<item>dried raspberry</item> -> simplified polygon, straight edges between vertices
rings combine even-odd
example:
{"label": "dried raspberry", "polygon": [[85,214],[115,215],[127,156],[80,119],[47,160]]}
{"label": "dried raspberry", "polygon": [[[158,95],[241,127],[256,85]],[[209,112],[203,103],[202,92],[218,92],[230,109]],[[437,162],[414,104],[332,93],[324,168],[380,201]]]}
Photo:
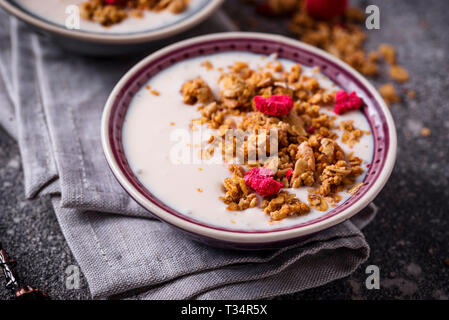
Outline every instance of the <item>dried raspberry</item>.
{"label": "dried raspberry", "polygon": [[349,94],[342,90],[341,90],[337,92],[336,97],[336,105],[334,109],[335,113],[340,115],[352,110],[356,110],[360,108],[361,107],[363,103],[362,99],[357,96],[355,92],[352,92]]}
{"label": "dried raspberry", "polygon": [[124,0],[104,0],[106,4],[111,5],[122,5],[124,4]]}
{"label": "dried raspberry", "polygon": [[291,168],[287,171],[286,176],[286,177],[289,181],[291,179],[289,178],[293,175],[292,174],[293,169]]}
{"label": "dried raspberry", "polygon": [[308,130],[307,128],[307,133],[312,134],[315,130],[316,129],[312,126],[309,126]]}
{"label": "dried raspberry", "polygon": [[261,3],[256,7],[256,13],[260,15],[267,16],[274,16],[275,14],[275,13],[269,2],[270,1],[266,1]]}
{"label": "dried raspberry", "polygon": [[274,95],[268,98],[265,98],[261,96],[255,96],[254,101],[256,108],[261,112],[272,116],[285,115],[291,111],[293,107],[293,102],[292,98],[288,95]]}
{"label": "dried raspberry", "polygon": [[278,193],[281,188],[282,188],[283,184],[273,179],[274,173],[269,169],[265,167],[259,168],[254,168],[250,170],[245,174],[244,178],[245,184],[253,189],[262,196],[267,196],[272,195]]}
{"label": "dried raspberry", "polygon": [[330,20],[341,15],[346,11],[348,4],[348,0],[306,0],[306,9],[308,14],[312,17],[317,18],[315,19]]}

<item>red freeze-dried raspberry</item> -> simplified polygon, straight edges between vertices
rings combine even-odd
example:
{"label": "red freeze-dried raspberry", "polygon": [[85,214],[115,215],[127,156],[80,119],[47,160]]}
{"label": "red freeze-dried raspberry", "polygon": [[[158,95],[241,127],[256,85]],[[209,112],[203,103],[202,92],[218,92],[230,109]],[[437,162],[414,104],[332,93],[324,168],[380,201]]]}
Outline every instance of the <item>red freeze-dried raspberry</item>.
{"label": "red freeze-dried raspberry", "polygon": [[104,0],[106,4],[111,5],[122,5],[124,4],[124,0]]}
{"label": "red freeze-dried raspberry", "polygon": [[315,129],[313,126],[309,126],[308,130],[307,128],[307,133],[312,134],[314,134],[312,133],[316,130]]}
{"label": "red freeze-dried raspberry", "polygon": [[265,98],[261,96],[255,96],[254,101],[256,108],[261,112],[272,116],[285,115],[291,111],[293,107],[293,102],[292,98],[288,95],[274,95],[268,98]]}
{"label": "red freeze-dried raspberry", "polygon": [[278,193],[281,188],[282,188],[283,184],[273,179],[274,173],[269,169],[265,167],[259,168],[254,168],[250,170],[245,174],[244,178],[245,184],[253,189],[262,196],[267,196],[272,195]]}
{"label": "red freeze-dried raspberry", "polygon": [[289,178],[293,175],[292,174],[293,169],[291,168],[287,171],[286,176],[286,177],[289,181],[291,179]]}
{"label": "red freeze-dried raspberry", "polygon": [[348,4],[348,0],[306,0],[306,9],[308,14],[313,17],[319,19],[326,20],[330,20],[336,17],[342,15],[346,11]]}
{"label": "red freeze-dried raspberry", "polygon": [[352,110],[356,110],[360,108],[361,107],[363,103],[362,99],[357,96],[355,92],[352,92],[349,94],[342,90],[341,90],[337,92],[336,97],[336,105],[334,109],[335,113],[340,115]]}
{"label": "red freeze-dried raspberry", "polygon": [[265,1],[256,6],[256,13],[260,15],[267,16],[273,16],[276,14],[268,1]]}

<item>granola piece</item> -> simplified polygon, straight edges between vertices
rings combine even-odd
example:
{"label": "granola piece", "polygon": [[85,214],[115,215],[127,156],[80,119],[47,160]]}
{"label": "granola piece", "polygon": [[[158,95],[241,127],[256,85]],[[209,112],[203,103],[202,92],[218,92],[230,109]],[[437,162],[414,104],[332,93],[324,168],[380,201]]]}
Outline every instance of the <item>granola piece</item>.
{"label": "granola piece", "polygon": [[222,87],[221,93],[223,100],[223,105],[229,109],[233,109],[239,107],[246,107],[251,105],[251,101],[254,94],[254,88],[248,84],[245,80],[238,75],[234,73],[228,73],[223,76],[220,80]]}
{"label": "granola piece", "polygon": [[245,182],[243,178],[243,168],[235,165],[231,165],[229,169],[233,173],[232,178],[226,178],[223,183],[223,186],[225,190],[225,196],[218,198],[228,205],[227,209],[231,211],[240,211],[255,207],[257,204],[257,196],[249,191],[246,186]]}
{"label": "granola piece", "polygon": [[392,83],[388,83],[383,85],[379,88],[379,91],[381,95],[384,99],[387,104],[389,105],[400,102],[400,99],[396,92],[394,85]]}
{"label": "granola piece", "polygon": [[79,6],[80,10],[80,15],[82,19],[89,20],[93,20],[93,14],[96,8],[98,7],[99,3],[99,1],[97,4],[97,1],[86,1],[88,2],[84,2]]}
{"label": "granola piece", "polygon": [[335,165],[330,165],[326,166],[321,175],[320,179],[322,183],[319,189],[319,194],[324,196],[340,191],[338,187],[350,184],[352,184],[355,177],[361,174],[364,171],[359,167],[350,167],[347,162],[343,160],[339,160]]}
{"label": "granola piece", "polygon": [[364,11],[359,8],[355,7],[348,7],[345,13],[345,18],[349,21],[355,23],[361,23],[365,21],[365,15]]}
{"label": "granola piece", "polygon": [[129,14],[130,17],[136,18],[140,18],[140,19],[144,17],[144,11],[140,9],[130,9]]}
{"label": "granola piece", "polygon": [[352,153],[347,156],[347,161],[350,165],[352,167],[356,167],[361,165],[363,161],[362,160],[361,158],[354,156]]}
{"label": "granola piece", "polygon": [[266,64],[266,68],[269,69],[273,70],[275,72],[281,72],[283,69],[282,63],[280,61],[276,60],[277,61],[270,61]]}
{"label": "granola piece", "polygon": [[314,78],[308,78],[304,81],[303,86],[303,88],[313,93],[318,91],[320,88],[320,86],[318,80]]}
{"label": "granola piece", "polygon": [[298,150],[296,157],[297,159],[293,170],[293,174],[291,180],[291,184],[293,188],[297,188],[302,185],[310,186],[314,184],[315,160],[314,156],[313,151],[308,142],[304,142],[299,145]]}
{"label": "granola piece", "polygon": [[325,167],[329,165],[334,164],[340,160],[344,160],[345,156],[344,152],[337,142],[330,138],[321,138],[315,142],[316,137],[308,140],[314,145],[316,164],[316,171],[318,175],[324,171]]}
{"label": "granola piece", "polygon": [[349,121],[344,121],[340,122],[340,129],[343,133],[341,138],[342,142],[346,144],[351,147],[352,147],[357,143],[359,142],[361,137],[367,132],[356,128],[354,125],[354,121],[352,120],[347,120]]}
{"label": "granola piece", "polygon": [[320,150],[322,154],[324,154],[327,163],[333,163],[335,158],[335,143],[332,139],[326,138],[325,138],[321,140],[321,145]]}
{"label": "granola piece", "polygon": [[238,74],[241,78],[246,80],[247,79],[254,73],[254,71],[250,69],[249,65],[245,62],[238,61],[233,64],[235,65],[230,66],[231,71],[236,74]]}
{"label": "granola piece", "polygon": [[416,91],[414,90],[408,90],[407,92],[407,96],[411,99],[415,99],[416,97]]}
{"label": "granola piece", "polygon": [[315,96],[311,98],[310,103],[315,104],[325,105],[329,105],[333,103],[335,100],[335,93],[331,92],[325,92],[317,94]]}
{"label": "granola piece", "polygon": [[322,101],[322,95],[321,93],[317,93],[315,94],[310,98],[308,102],[315,105],[320,104]]}
{"label": "granola piece", "polygon": [[268,5],[271,10],[272,10],[273,14],[277,15],[289,13],[296,9],[298,5],[298,1],[296,0],[268,0]]}
{"label": "granola piece", "polygon": [[188,104],[193,105],[197,103],[207,103],[213,101],[213,95],[211,90],[207,83],[199,77],[198,78],[191,80],[185,82],[182,86],[181,91],[183,98],[184,103]]}
{"label": "granola piece", "polygon": [[280,191],[276,196],[269,199],[264,200],[262,204],[263,209],[264,213],[269,214],[272,220],[282,220],[288,216],[299,215],[303,215],[311,211],[308,205],[302,202],[293,194],[289,193],[286,191]]}
{"label": "granola piece", "polygon": [[314,208],[320,211],[327,211],[329,207],[328,203],[327,202],[324,198],[317,194],[310,192],[309,191],[308,198],[309,206]]}
{"label": "granola piece", "polygon": [[369,76],[374,76],[378,74],[379,72],[379,68],[377,64],[378,63],[373,62],[369,56],[368,59],[369,60],[364,60],[364,61],[360,67],[359,66],[359,71],[363,74]]}
{"label": "granola piece", "polygon": [[327,202],[329,204],[333,207],[337,206],[340,201],[342,200],[342,196],[338,194],[330,194],[324,197],[324,198]]}
{"label": "granola piece", "polygon": [[188,0],[171,0],[169,5],[167,7],[170,12],[175,14],[179,14],[183,12],[187,9],[188,5]]}
{"label": "granola piece", "polygon": [[356,194],[358,191],[364,184],[365,183],[361,182],[359,183],[358,183],[354,185],[350,188],[348,189],[348,193],[352,195]]}
{"label": "granola piece", "polygon": [[290,83],[294,83],[298,81],[300,77],[302,69],[301,66],[302,65],[296,64],[291,67],[290,72],[287,77],[288,82]]}
{"label": "granola piece", "polygon": [[403,83],[408,81],[409,79],[409,74],[407,70],[401,66],[397,65],[394,65],[390,67],[389,74],[392,79],[400,83]]}
{"label": "granola piece", "polygon": [[234,175],[238,177],[239,177],[243,178],[245,174],[245,171],[243,167],[239,165],[235,164],[231,164],[230,166],[229,164],[229,171]]}
{"label": "granola piece", "polygon": [[208,60],[207,60],[203,62],[202,61],[201,66],[202,66],[206,68],[208,70],[212,70],[213,68],[213,67],[212,63]]}
{"label": "granola piece", "polygon": [[372,51],[368,53],[368,57],[369,61],[373,62],[374,63],[378,62],[379,60],[379,53],[375,51]]}
{"label": "granola piece", "polygon": [[289,123],[289,127],[287,129],[289,133],[300,137],[305,136],[306,136],[306,132],[304,127],[304,123],[303,119],[299,116],[295,110],[294,110],[288,114],[285,120]]}
{"label": "granola piece", "polygon": [[86,0],[80,4],[80,13],[82,18],[88,20],[97,22],[107,27],[121,22],[128,17],[142,18],[145,10],[152,10],[157,12],[166,9],[175,14],[183,13],[187,8],[190,0],[161,0],[157,1],[153,0],[136,0],[132,1],[118,0]]}
{"label": "granola piece", "polygon": [[215,129],[219,129],[220,136],[224,136],[227,130],[231,128],[229,123],[233,119],[225,119],[225,112],[221,109],[219,104],[215,101],[203,106],[201,106],[198,108],[201,113],[202,117],[199,124],[207,123],[208,128]]}
{"label": "granola piece", "polygon": [[420,130],[420,134],[425,137],[427,137],[431,135],[431,130],[429,128],[425,127],[424,127]]}
{"label": "granola piece", "polygon": [[395,47],[389,44],[384,44],[386,43],[382,44],[378,47],[378,50],[380,54],[387,62],[388,63],[392,65],[396,64],[396,52]]}
{"label": "granola piece", "polygon": [[127,17],[127,13],[122,9],[112,5],[105,5],[107,6],[98,7],[94,10],[90,20],[92,20],[104,26],[110,26],[114,24],[120,23],[122,21]]}
{"label": "granola piece", "polygon": [[213,117],[219,109],[219,105],[214,101],[201,108],[200,111],[201,115],[209,120],[212,120]]}

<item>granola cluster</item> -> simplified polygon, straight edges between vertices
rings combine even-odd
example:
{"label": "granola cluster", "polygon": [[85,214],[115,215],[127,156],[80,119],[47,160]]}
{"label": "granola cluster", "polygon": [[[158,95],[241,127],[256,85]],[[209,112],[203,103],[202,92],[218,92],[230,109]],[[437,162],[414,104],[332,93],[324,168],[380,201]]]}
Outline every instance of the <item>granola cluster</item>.
{"label": "granola cluster", "polygon": [[365,131],[358,129],[354,126],[354,121],[352,120],[347,120],[349,121],[344,121],[340,122],[340,129],[343,133],[341,138],[342,142],[350,146],[351,147],[358,143],[361,137],[365,134],[370,134],[370,132]]}
{"label": "granola cluster", "polygon": [[[337,193],[347,189],[355,183],[355,178],[363,172],[361,165],[362,160],[350,154],[346,155],[337,142],[339,127],[336,123],[336,116],[322,110],[332,111],[336,92],[321,88],[320,84],[315,77],[304,74],[300,65],[294,65],[287,71],[277,59],[268,59],[266,66],[254,70],[245,62],[236,62],[227,69],[222,71],[219,79],[220,95],[215,98],[208,84],[200,78],[186,81],[180,90],[185,104],[196,104],[201,117],[192,121],[192,129],[197,125],[205,125],[215,130],[204,153],[210,156],[220,149],[226,162],[235,162],[228,167],[233,176],[225,179],[223,183],[224,196],[220,197],[230,211],[239,211],[258,206],[275,221],[294,215],[303,215],[310,211],[310,206],[325,211],[330,205],[334,206],[342,199]],[[260,111],[255,104],[255,96],[269,99],[276,96],[288,96],[288,99],[276,99],[276,101],[292,102],[293,106],[288,114],[272,115]],[[352,121],[340,125],[347,136],[346,143],[355,144],[364,133],[354,127]],[[310,188],[309,204],[303,203],[292,193],[288,192],[285,188],[298,188],[304,186]],[[231,142],[226,143],[226,133],[228,129],[241,130],[251,134],[240,142],[235,136]],[[253,186],[260,181],[267,184],[266,188],[279,184],[281,189],[274,194],[257,190],[268,190]],[[257,155],[271,155],[267,157],[251,158],[251,151],[257,151]],[[259,171],[254,171],[254,167],[264,169]],[[277,148],[271,148],[275,142]],[[244,155],[238,159],[238,154]],[[276,137],[271,135],[276,132]]]}
{"label": "granola cluster", "polygon": [[80,11],[82,19],[93,21],[107,27],[121,22],[130,16],[138,18],[142,17],[145,10],[156,11],[168,10],[175,14],[183,13],[187,8],[190,0],[87,0],[80,5]]}
{"label": "granola cluster", "polygon": [[245,173],[243,167],[235,165],[230,165],[229,169],[232,173],[232,178],[226,178],[223,183],[223,186],[225,190],[225,196],[219,198],[227,205],[228,210],[233,211],[241,211],[246,209],[255,207],[257,203],[257,198],[255,193],[250,193],[247,187],[243,178]]}

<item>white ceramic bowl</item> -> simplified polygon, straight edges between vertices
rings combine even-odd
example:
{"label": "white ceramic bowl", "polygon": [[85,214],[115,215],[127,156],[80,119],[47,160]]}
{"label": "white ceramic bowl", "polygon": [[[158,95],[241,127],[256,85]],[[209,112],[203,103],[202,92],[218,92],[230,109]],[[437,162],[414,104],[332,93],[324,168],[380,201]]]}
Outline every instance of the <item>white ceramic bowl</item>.
{"label": "white ceramic bowl", "polygon": [[[387,182],[395,162],[397,145],[395,126],[389,110],[384,101],[373,86],[361,75],[345,63],[323,51],[295,40],[276,35],[252,33],[222,33],[190,39],[170,46],[151,54],[135,66],[120,80],[110,95],[103,113],[101,133],[104,152],[109,165],[120,184],[137,202],[160,219],[182,230],[195,239],[217,246],[241,249],[255,249],[274,248],[287,245],[300,239],[343,222],[359,212],[373,200]],[[189,58],[224,51],[246,51],[265,54],[277,53],[279,57],[289,59],[308,66],[319,66],[322,72],[344,90],[355,91],[364,100],[365,106],[363,111],[371,128],[374,145],[374,155],[364,181],[364,185],[355,194],[332,210],[315,219],[293,226],[265,231],[250,231],[229,229],[212,226],[185,216],[177,212],[151,194],[139,181],[130,168],[123,150],[121,129],[126,112],[132,98],[149,79],[165,68]]]}
{"label": "white ceramic bowl", "polygon": [[[42,33],[49,36],[62,46],[69,50],[86,54],[97,55],[109,55],[122,54],[135,51],[144,48],[148,48],[150,44],[156,41],[166,39],[171,36],[181,33],[195,26],[203,21],[219,8],[224,0],[210,0],[198,10],[187,16],[183,19],[167,26],[153,30],[134,32],[136,33],[112,34],[68,29],[61,25],[46,20],[28,11],[23,9],[13,0],[0,0],[0,6],[8,12],[23,21],[27,23]],[[38,1],[46,1],[44,0],[35,0]]]}

